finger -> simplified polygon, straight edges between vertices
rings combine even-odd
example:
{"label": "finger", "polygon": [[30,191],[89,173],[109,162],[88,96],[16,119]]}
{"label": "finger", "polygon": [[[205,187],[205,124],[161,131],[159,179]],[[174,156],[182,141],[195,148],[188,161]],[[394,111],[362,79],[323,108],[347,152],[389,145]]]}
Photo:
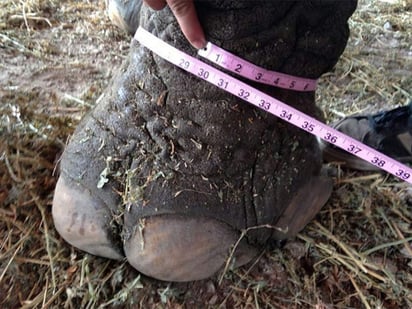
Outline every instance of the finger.
{"label": "finger", "polygon": [[193,0],[166,0],[170,8],[174,14],[180,26],[183,33],[188,40],[191,45],[199,49],[205,47],[206,43],[205,35],[198,19]]}
{"label": "finger", "polygon": [[163,9],[166,5],[167,4],[165,0],[144,0],[144,4],[145,3],[151,8],[155,10],[159,10]]}

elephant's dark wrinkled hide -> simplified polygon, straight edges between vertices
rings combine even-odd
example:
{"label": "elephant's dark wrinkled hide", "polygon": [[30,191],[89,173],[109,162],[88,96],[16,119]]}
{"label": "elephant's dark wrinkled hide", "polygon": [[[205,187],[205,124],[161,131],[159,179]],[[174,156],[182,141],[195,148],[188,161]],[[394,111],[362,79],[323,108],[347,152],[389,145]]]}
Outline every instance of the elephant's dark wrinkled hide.
{"label": "elephant's dark wrinkled hide", "polygon": [[[80,181],[110,206],[114,214],[120,213],[124,207],[132,214],[126,217],[124,232],[125,237],[131,233],[137,218],[166,213],[176,213],[217,218],[240,230],[257,225],[274,223],[297,191],[311,176],[320,173],[321,154],[313,137],[240,100],[162,60],[134,41],[128,61],[124,64],[117,79],[105,95],[104,100],[91,111],[77,129],[63,156],[61,171],[75,181]],[[333,67],[344,48],[348,37],[347,19],[355,9],[356,1],[197,1],[197,11],[209,40],[265,68],[305,77],[316,78]],[[157,12],[144,8],[141,17],[141,26],[165,41],[192,55],[197,53],[188,45],[169,9]],[[317,113],[313,93],[292,93],[263,86],[253,85],[314,117]],[[270,235],[268,230],[248,234],[250,242],[264,243]],[[96,188],[102,172],[107,167],[109,182],[100,189]]]}

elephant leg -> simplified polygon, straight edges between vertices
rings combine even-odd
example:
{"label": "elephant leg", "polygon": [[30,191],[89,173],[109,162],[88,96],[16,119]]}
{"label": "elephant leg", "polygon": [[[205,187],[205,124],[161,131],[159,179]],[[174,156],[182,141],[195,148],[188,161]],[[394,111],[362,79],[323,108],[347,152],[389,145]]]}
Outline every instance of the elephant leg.
{"label": "elephant leg", "polygon": [[[203,82],[150,52],[136,41],[132,41],[129,56],[120,69],[120,73],[107,90],[102,99],[84,118],[76,129],[61,158],[61,172],[53,203],[53,216],[57,230],[70,244],[93,254],[119,259],[124,255],[137,270],[161,280],[186,281],[201,279],[211,276],[224,266],[229,256],[234,257],[234,266],[249,262],[271,237],[278,239],[293,237],[314,217],[330,195],[331,181],[320,176],[322,160],[318,143],[314,137],[246,103],[216,87]],[[250,1],[212,0],[194,2],[207,39],[261,67],[292,75],[315,79],[332,68],[344,48],[349,34],[346,22],[356,5],[356,1]],[[197,53],[186,41],[169,7],[156,12],[142,5],[138,21],[145,29],[168,43],[193,56]],[[314,92],[293,92],[289,90],[254,84],[256,88],[313,117],[318,115]],[[273,235],[273,229],[260,228],[276,225],[280,230]]]}

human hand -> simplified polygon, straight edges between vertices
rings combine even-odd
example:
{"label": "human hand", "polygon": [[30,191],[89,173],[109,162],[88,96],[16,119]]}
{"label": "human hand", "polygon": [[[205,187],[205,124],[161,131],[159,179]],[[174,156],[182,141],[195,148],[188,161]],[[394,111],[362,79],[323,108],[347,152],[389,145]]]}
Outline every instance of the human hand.
{"label": "human hand", "polygon": [[175,16],[182,31],[185,36],[188,40],[191,45],[198,49],[204,48],[206,44],[206,41],[203,30],[198,19],[193,0],[144,0],[144,2],[154,10],[161,10],[167,5],[169,6]]}

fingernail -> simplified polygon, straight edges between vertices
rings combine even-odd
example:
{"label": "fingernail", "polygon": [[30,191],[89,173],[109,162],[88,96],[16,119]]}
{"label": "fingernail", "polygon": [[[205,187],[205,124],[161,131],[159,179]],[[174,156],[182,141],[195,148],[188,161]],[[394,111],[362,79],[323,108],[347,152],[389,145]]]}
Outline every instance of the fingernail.
{"label": "fingernail", "polygon": [[200,49],[201,49],[205,48],[207,43],[206,40],[195,40],[197,41],[193,41],[192,44],[195,48]]}

